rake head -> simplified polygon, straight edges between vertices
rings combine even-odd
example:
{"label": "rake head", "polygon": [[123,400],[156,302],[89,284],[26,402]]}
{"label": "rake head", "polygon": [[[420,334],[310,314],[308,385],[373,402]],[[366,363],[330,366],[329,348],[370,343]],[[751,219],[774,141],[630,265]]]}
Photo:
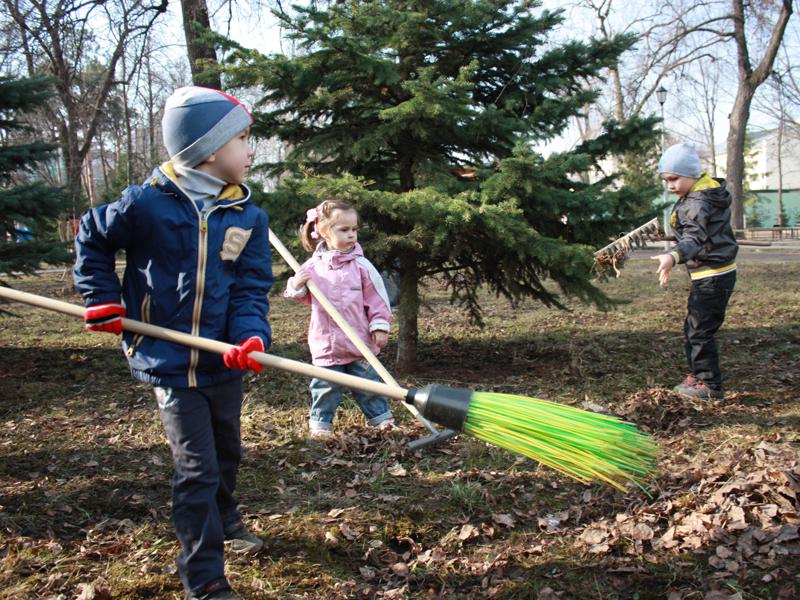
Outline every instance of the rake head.
{"label": "rake head", "polygon": [[640,248],[645,247],[648,241],[655,242],[664,238],[664,234],[657,217],[612,242],[594,253],[594,258],[598,271],[603,272],[610,266],[614,269],[616,276],[620,276],[619,269],[634,247]]}

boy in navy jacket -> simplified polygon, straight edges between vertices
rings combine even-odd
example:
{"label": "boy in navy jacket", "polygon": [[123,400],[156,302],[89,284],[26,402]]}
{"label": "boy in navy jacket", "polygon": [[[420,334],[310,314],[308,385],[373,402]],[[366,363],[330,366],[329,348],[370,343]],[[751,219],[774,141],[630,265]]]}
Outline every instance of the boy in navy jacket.
{"label": "boy in navy jacket", "polygon": [[[173,458],[173,518],[181,548],[177,567],[189,599],[235,599],[224,574],[224,543],[237,552],[256,553],[264,543],[245,528],[233,494],[241,456],[240,421],[243,370],[260,371],[261,365],[249,357],[249,351],[263,351],[271,344],[267,294],[273,282],[267,215],[250,201],[250,191],[243,183],[254,157],[248,138],[252,118],[242,103],[220,91],[193,86],[177,89],[166,102],[162,124],[164,143],[172,159],[159,167],[143,185],[128,187],[117,201],[92,209],[82,219],[76,239],[75,284],[85,301],[87,329],[122,334],[121,318],[126,316],[148,323],[236,345],[222,357],[162,340],[123,333],[123,346],[134,378],[152,384]],[[121,284],[115,272],[115,253],[124,248],[127,263]]]}

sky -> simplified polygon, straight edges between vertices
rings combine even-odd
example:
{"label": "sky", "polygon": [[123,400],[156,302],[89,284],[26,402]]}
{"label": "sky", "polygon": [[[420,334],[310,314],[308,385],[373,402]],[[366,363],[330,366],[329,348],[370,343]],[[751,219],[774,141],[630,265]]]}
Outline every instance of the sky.
{"label": "sky", "polygon": [[[291,52],[290,42],[283,40],[276,20],[267,7],[265,2],[208,0],[213,27],[218,32],[228,36],[244,46],[257,49],[263,53]],[[662,83],[668,92],[664,110],[665,125],[669,138],[686,139],[698,136],[690,105],[686,100],[686,81],[673,74]],[[594,19],[589,13],[561,0],[543,0],[543,8],[552,9],[563,8],[565,12],[565,25],[556,33],[557,39],[584,38],[594,33]],[[733,101],[732,92],[735,88],[735,71],[724,69],[721,84],[723,92],[717,108],[715,135],[717,144],[724,143],[728,130],[727,116]],[[559,138],[540,145],[538,149],[544,153],[569,149],[579,141],[579,135],[576,127],[572,126]],[[774,128],[774,120],[759,112],[757,102],[751,114],[750,129]],[[793,25],[786,37],[786,43],[791,52],[797,51],[800,56],[800,37],[797,26]],[[182,28],[168,28],[169,35],[175,36],[175,43],[178,47],[184,43]],[[634,0],[617,0],[616,6],[624,7],[627,3],[641,11],[646,9],[646,5]],[[172,2],[168,5],[174,20],[181,22],[179,2]],[[653,98],[647,110],[653,114],[661,115],[660,106]]]}

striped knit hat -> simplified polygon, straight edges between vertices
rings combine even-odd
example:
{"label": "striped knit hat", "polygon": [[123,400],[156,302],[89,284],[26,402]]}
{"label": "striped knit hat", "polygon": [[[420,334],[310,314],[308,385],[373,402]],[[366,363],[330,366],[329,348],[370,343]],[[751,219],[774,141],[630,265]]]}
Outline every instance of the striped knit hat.
{"label": "striped knit hat", "polygon": [[244,105],[235,98],[216,89],[194,86],[180,87],[167,99],[162,120],[162,129],[164,144],[173,162],[179,165],[192,168],[201,163],[252,123],[252,117]]}

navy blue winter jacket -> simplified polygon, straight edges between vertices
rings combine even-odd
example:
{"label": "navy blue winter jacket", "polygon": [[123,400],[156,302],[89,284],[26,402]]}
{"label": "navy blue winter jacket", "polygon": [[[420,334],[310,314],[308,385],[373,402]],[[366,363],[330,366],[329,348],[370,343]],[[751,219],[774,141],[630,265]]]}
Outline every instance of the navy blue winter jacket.
{"label": "navy blue winter jacket", "polygon": [[[204,215],[165,173],[175,174],[167,162],[144,185],[127,187],[119,200],[94,208],[83,216],[76,239],[75,283],[87,306],[122,301],[130,318],[191,334],[235,344],[253,336],[260,336],[267,349],[271,342],[271,331],[267,318],[269,307],[267,294],[273,283],[267,214],[250,202],[250,190],[245,186],[228,186]],[[145,382],[168,387],[201,387],[242,376],[242,371],[225,368],[220,356],[164,341],[124,332],[123,345],[134,377]],[[125,249],[126,264],[122,285],[115,271],[115,252]]]}

